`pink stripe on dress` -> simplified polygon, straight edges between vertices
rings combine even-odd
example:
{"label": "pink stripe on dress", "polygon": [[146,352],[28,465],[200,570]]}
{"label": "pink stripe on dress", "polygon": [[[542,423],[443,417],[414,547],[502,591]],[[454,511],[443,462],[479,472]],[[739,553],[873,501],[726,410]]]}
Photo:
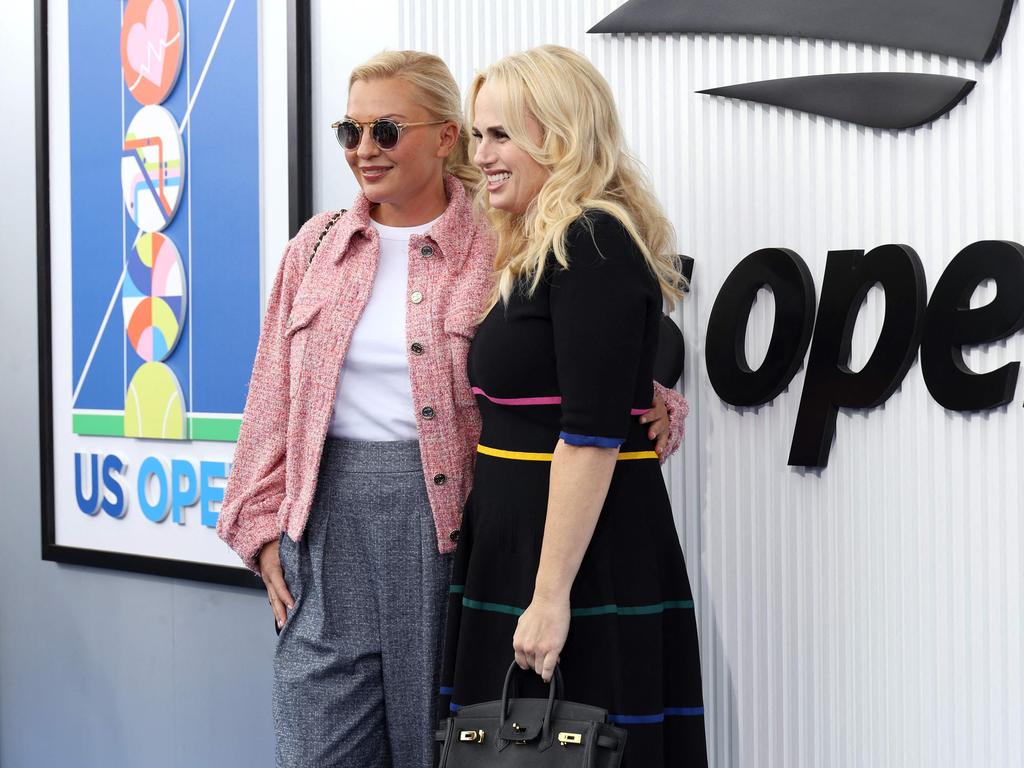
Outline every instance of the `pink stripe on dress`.
{"label": "pink stripe on dress", "polygon": [[[529,406],[560,405],[563,400],[560,396],[521,397],[517,398],[501,398],[490,396],[479,387],[472,387],[473,393],[484,397],[494,404],[510,406]],[[630,410],[630,414],[634,416],[646,413],[652,409],[648,408],[639,409],[635,408]]]}
{"label": "pink stripe on dress", "polygon": [[499,398],[490,396],[479,387],[472,387],[473,393],[483,396],[491,402],[499,405],[518,406],[557,405],[561,405],[561,396],[555,396],[530,397],[512,398]]}

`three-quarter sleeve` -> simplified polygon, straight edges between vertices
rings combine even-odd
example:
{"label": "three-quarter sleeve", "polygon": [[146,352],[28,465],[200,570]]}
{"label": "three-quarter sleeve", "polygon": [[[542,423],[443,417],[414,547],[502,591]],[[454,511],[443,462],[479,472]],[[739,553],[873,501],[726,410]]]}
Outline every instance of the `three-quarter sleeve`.
{"label": "three-quarter sleeve", "polygon": [[652,293],[652,277],[640,250],[621,224],[607,213],[589,213],[593,233],[582,219],[571,227],[567,236],[569,267],[563,270],[555,261],[551,266],[550,308],[559,391],[561,395],[561,438],[570,445],[618,448],[626,439],[630,431],[638,373]]}

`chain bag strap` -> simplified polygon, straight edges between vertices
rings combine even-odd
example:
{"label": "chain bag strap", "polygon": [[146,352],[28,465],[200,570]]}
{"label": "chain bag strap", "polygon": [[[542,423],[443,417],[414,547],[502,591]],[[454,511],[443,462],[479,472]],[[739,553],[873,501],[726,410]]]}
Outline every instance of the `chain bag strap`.
{"label": "chain bag strap", "polygon": [[338,220],[347,210],[343,209],[334,213],[325,225],[313,247],[307,263],[307,269],[312,262],[324,238]]}

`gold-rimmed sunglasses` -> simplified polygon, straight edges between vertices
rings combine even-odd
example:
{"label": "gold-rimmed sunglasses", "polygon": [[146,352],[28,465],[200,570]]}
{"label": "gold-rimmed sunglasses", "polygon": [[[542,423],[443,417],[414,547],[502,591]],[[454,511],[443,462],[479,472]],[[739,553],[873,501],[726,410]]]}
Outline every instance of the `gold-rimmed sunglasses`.
{"label": "gold-rimmed sunglasses", "polygon": [[420,126],[439,125],[449,121],[439,120],[423,122],[417,122],[399,123],[389,118],[379,118],[373,121],[363,122],[347,119],[335,122],[330,126],[335,133],[339,143],[345,150],[353,150],[357,148],[361,141],[364,126],[368,126],[370,130],[370,136],[379,149],[386,151],[393,149],[398,145],[403,129]]}

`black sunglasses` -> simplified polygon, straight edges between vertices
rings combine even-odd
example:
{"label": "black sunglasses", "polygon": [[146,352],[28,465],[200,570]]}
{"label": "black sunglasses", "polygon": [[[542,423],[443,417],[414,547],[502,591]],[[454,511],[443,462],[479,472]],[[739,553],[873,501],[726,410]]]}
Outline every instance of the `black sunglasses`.
{"label": "black sunglasses", "polygon": [[439,120],[424,122],[399,123],[389,118],[380,118],[369,122],[361,122],[350,119],[345,119],[334,123],[330,126],[335,132],[339,144],[346,150],[354,150],[359,146],[362,136],[363,126],[369,126],[371,138],[380,150],[391,150],[398,144],[402,131],[406,128],[429,125],[439,125],[449,121]]}

